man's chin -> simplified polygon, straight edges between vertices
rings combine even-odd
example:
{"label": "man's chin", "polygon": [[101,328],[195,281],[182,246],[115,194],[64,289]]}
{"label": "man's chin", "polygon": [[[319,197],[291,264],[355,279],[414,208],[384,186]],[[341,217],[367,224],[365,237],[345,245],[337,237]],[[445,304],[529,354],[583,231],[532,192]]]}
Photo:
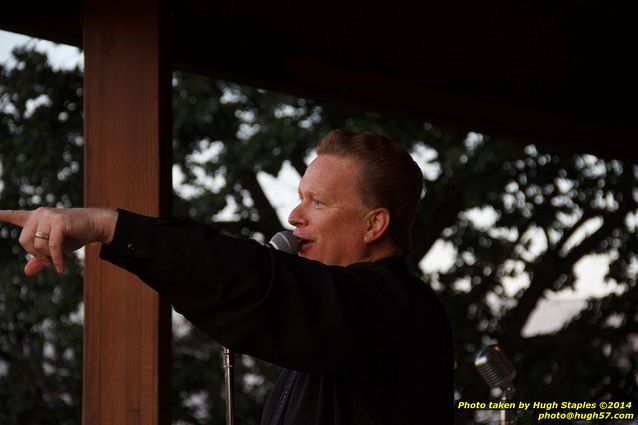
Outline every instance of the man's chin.
{"label": "man's chin", "polygon": [[311,255],[312,242],[304,242],[299,248],[298,255],[303,257],[306,258],[311,259],[312,253]]}
{"label": "man's chin", "polygon": [[312,247],[312,243],[307,243],[302,246],[299,250],[298,254],[299,256],[307,259],[316,261],[323,262],[319,255],[311,249]]}
{"label": "man's chin", "polygon": [[307,254],[309,253],[304,253],[300,252],[298,254],[299,257],[303,257],[303,258],[316,261],[320,261],[320,259],[312,255]]}

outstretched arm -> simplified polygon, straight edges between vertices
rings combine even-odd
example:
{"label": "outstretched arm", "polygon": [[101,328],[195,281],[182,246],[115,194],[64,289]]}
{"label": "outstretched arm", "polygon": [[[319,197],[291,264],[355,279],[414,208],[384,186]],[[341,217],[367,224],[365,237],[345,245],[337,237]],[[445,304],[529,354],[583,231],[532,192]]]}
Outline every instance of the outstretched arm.
{"label": "outstretched arm", "polygon": [[112,240],[117,219],[117,211],[109,209],[91,208],[78,208],[64,209],[42,207],[32,211],[20,210],[0,210],[0,221],[23,227],[19,240],[26,251],[33,256],[27,263],[24,270],[27,275],[32,276],[49,266],[54,265],[58,273],[63,273],[65,264],[65,253],[71,252],[91,243],[96,242],[108,243]]}

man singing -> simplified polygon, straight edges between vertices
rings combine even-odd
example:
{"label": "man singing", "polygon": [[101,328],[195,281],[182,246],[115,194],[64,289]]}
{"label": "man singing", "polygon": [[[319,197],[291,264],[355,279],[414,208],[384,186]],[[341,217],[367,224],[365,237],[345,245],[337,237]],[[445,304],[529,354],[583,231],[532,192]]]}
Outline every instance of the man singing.
{"label": "man singing", "polygon": [[411,248],[411,231],[423,185],[422,172],[407,152],[385,137],[376,134],[334,130],[318,144],[316,159],[309,165],[299,185],[299,203],[288,216],[299,243],[299,256],[282,253],[254,242],[226,237],[189,219],[166,219],[145,217],[123,210],[93,209],[40,209],[33,211],[0,211],[0,219],[23,227],[19,242],[32,256],[24,270],[30,276],[49,266],[64,270],[64,254],[92,242],[102,242],[101,258],[127,269],[170,300],[174,308],[211,337],[232,350],[264,359],[285,368],[266,404],[261,425],[447,425],[453,422],[453,359],[450,327],[438,298],[427,285],[408,272],[404,258]]}

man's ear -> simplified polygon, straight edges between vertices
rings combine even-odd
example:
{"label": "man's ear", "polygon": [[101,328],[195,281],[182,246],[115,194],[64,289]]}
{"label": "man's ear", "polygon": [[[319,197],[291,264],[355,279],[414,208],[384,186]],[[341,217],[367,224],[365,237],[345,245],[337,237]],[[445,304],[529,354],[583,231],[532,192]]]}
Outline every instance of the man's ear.
{"label": "man's ear", "polygon": [[369,244],[379,240],[383,236],[384,236],[390,224],[390,212],[385,208],[376,208],[368,213],[366,217],[367,222],[366,225],[366,231],[364,237],[364,242]]}

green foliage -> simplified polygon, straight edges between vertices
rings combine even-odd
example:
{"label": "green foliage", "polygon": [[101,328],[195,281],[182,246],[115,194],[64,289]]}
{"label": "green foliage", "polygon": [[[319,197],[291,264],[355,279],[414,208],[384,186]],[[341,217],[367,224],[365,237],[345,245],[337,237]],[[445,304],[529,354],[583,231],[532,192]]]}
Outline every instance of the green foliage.
{"label": "green foliage", "polygon": [[[302,175],[309,155],[320,137],[335,127],[376,131],[393,138],[418,155],[426,169],[426,189],[415,227],[415,249],[409,260],[414,271],[436,241],[446,241],[458,252],[453,267],[423,276],[436,288],[448,311],[455,335],[457,371],[456,388],[464,401],[486,399],[489,392],[472,367],[473,354],[485,343],[499,340],[519,368],[516,383],[520,400],[636,400],[638,311],[635,166],[582,154],[559,155],[547,149],[385,116],[371,112],[345,110],[335,106],[222,81],[176,72],[173,79],[174,162],[193,192],[186,196],[177,190],[174,199],[175,215],[187,215],[239,237],[268,238],[283,226],[258,181],[258,173],[277,174],[286,160]],[[25,259],[17,246],[17,229],[0,227],[0,423],[79,423],[81,347],[80,328],[75,316],[81,302],[81,269],[78,263],[61,279],[52,273],[28,280],[20,272]],[[0,197],[0,208],[81,205],[81,71],[53,71],[42,54],[18,49],[15,68],[1,68],[0,93],[0,161],[4,186]],[[223,423],[224,411],[220,346],[187,325],[174,337],[174,420],[184,424]],[[528,336],[522,332],[534,309],[545,296],[574,287],[574,265],[591,253],[610,256],[609,278],[619,283],[623,292],[590,301],[581,313],[554,334]],[[237,406],[238,423],[257,424],[265,397],[277,373],[277,367],[245,357],[239,363]],[[505,282],[512,277],[530,281],[515,293],[510,293]],[[217,214],[234,203],[237,219],[220,221]],[[472,412],[458,412],[457,423],[473,423]],[[48,101],[35,108],[27,106],[44,94]],[[475,218],[479,209],[490,221],[482,225]],[[212,189],[202,182],[202,175],[217,181]],[[533,423],[532,417],[522,417],[520,423]]]}
{"label": "green foliage", "polygon": [[[68,270],[62,278],[50,270],[34,278],[26,277],[22,271],[26,258],[18,243],[19,229],[3,225],[0,230],[0,345],[0,424],[79,424],[81,403],[82,327],[78,312],[82,298],[81,266],[75,257],[71,259]],[[82,78],[79,70],[55,71],[48,64],[46,56],[31,50],[18,49],[13,52],[17,64],[12,68],[0,67],[0,164],[2,175],[1,209],[34,208],[41,205],[54,206],[80,206],[82,202],[81,178],[82,130]]]}
{"label": "green foliage", "polygon": [[[185,202],[177,200],[183,212],[206,222],[226,207],[228,198],[237,203],[238,221],[211,223],[222,231],[245,236],[269,236],[283,226],[257,183],[258,172],[276,175],[286,159],[302,175],[307,157],[321,136],[335,128],[380,131],[417,153],[425,151],[429,158],[425,197],[415,225],[415,248],[410,260],[413,271],[438,239],[451,243],[458,253],[456,263],[448,270],[428,276],[448,308],[455,335],[458,371],[455,385],[464,399],[474,400],[488,397],[488,390],[471,366],[474,354],[483,344],[498,340],[514,357],[518,370],[517,386],[522,399],[554,398],[589,399],[614,398],[635,399],[636,365],[635,342],[635,221],[625,219],[636,210],[634,170],[617,161],[606,161],[584,154],[563,155],[486,136],[442,129],[427,123],[415,123],[361,111],[347,111],[331,105],[176,72],[174,97],[176,162],[186,176],[185,183],[198,187],[197,179],[188,171],[200,167],[211,177],[224,177],[226,185],[211,191],[202,187],[201,194]],[[625,285],[626,293],[591,302],[579,316],[555,334],[525,337],[522,332],[533,310],[546,294],[574,287],[574,266],[584,255],[606,253],[614,259],[608,276]],[[527,277],[531,283],[514,295],[507,292],[504,283],[510,277]],[[483,227],[472,220],[470,212],[481,209],[494,217],[493,223]],[[193,152],[202,152],[217,145],[217,154],[201,162]],[[619,316],[623,318],[611,333],[603,322]],[[602,223],[598,229],[581,235],[593,219]],[[580,345],[578,350],[561,345],[566,339]],[[472,421],[471,415],[458,414],[458,423]]]}

